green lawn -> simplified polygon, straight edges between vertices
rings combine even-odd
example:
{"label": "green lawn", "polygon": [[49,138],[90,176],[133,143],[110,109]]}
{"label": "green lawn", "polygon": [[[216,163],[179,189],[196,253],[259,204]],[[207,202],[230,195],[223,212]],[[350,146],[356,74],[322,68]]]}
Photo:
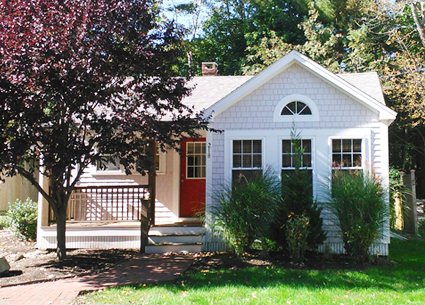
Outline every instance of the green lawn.
{"label": "green lawn", "polygon": [[138,287],[124,286],[88,294],[79,300],[87,304],[239,304],[368,304],[425,304],[425,241],[406,241],[392,240],[390,249],[392,265],[372,267],[362,270],[300,270],[270,267],[247,268],[234,271],[227,270],[191,273],[183,275],[177,282],[167,284],[145,285]]}

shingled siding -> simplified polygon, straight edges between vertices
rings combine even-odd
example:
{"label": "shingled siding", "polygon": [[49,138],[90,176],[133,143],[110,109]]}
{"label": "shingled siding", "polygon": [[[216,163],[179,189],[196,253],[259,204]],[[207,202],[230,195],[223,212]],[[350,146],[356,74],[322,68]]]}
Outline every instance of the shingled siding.
{"label": "shingled siding", "polygon": [[[365,164],[367,168],[382,176],[385,182],[388,176],[388,148],[386,147],[387,127],[379,121],[378,114],[342,92],[312,73],[298,65],[294,64],[267,83],[259,88],[225,111],[214,118],[214,127],[225,131],[224,133],[212,135],[214,149],[212,158],[213,186],[230,179],[231,167],[231,141],[239,136],[243,139],[262,139],[264,149],[263,166],[272,166],[280,173],[279,146],[282,138],[288,138],[293,122],[275,122],[273,116],[276,105],[286,96],[296,94],[303,95],[311,99],[317,106],[320,117],[319,121],[295,122],[296,130],[304,137],[312,139],[314,152],[313,161],[314,193],[319,202],[325,198],[323,190],[326,183],[330,182],[331,164],[331,138],[360,138],[365,139],[364,147]],[[319,250],[340,253],[344,251],[337,227],[331,220],[330,215],[324,211],[324,228],[328,233],[327,246],[323,245]],[[389,232],[386,224],[384,237],[371,251],[378,251],[382,255],[388,255]],[[216,243],[213,248],[218,248]]]}

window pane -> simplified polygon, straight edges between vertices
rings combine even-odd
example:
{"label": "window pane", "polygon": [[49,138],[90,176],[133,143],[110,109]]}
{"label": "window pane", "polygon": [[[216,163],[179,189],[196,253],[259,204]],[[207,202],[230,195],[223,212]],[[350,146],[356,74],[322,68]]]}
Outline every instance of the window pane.
{"label": "window pane", "polygon": [[193,178],[194,176],[194,168],[192,167],[188,167],[187,170],[188,172],[187,177],[189,178]]}
{"label": "window pane", "polygon": [[201,143],[194,143],[195,147],[195,154],[201,154],[202,150],[202,145],[199,144]]}
{"label": "window pane", "polygon": [[204,154],[203,153],[202,158],[201,162],[203,162],[200,164],[205,165],[206,165],[206,155]]}
{"label": "window pane", "polygon": [[303,162],[302,166],[305,167],[311,167],[311,155],[307,154],[308,155],[304,154],[303,157]]}
{"label": "window pane", "polygon": [[242,141],[243,143],[243,153],[251,153],[252,151],[252,141],[250,140],[244,140]]}
{"label": "window pane", "polygon": [[282,167],[291,167],[291,156],[286,154],[282,156]]}
{"label": "window pane", "polygon": [[195,165],[199,166],[199,165],[203,164],[200,162],[202,162],[202,158],[201,155],[197,155],[194,157],[195,161]]}
{"label": "window pane", "polygon": [[253,153],[260,153],[262,152],[261,141],[262,140],[254,140],[253,143]]}
{"label": "window pane", "polygon": [[296,112],[297,114],[296,109],[296,102],[292,102],[290,103],[286,106],[291,112],[295,114]]}
{"label": "window pane", "polygon": [[261,155],[253,155],[253,167],[262,167],[262,160]]}
{"label": "window pane", "polygon": [[345,167],[351,167],[352,165],[352,157],[351,159],[352,155],[350,154],[343,154],[342,157],[343,158],[342,163],[343,163],[342,166]]}
{"label": "window pane", "polygon": [[193,154],[194,152],[194,146],[193,144],[195,143],[188,143],[187,148],[187,154]]}
{"label": "window pane", "polygon": [[290,153],[291,151],[291,141],[289,140],[282,140],[282,152],[285,153]]}
{"label": "window pane", "polygon": [[286,105],[282,110],[281,115],[293,115],[293,114]]}
{"label": "window pane", "polygon": [[187,160],[188,166],[193,166],[195,164],[194,157],[192,156],[188,156]]}
{"label": "window pane", "polygon": [[335,140],[332,140],[332,151],[335,152],[341,152],[341,140],[337,139],[333,139]]}
{"label": "window pane", "polygon": [[312,113],[309,107],[305,105],[305,107],[304,108],[300,110],[299,114],[302,115],[311,115]]}
{"label": "window pane", "polygon": [[252,165],[252,156],[250,155],[243,155],[243,166],[241,167],[246,167],[250,168]]}
{"label": "window pane", "polygon": [[341,165],[341,155],[337,154],[334,154],[332,157],[332,162],[334,167],[340,167]]}
{"label": "window pane", "polygon": [[363,140],[359,139],[354,139],[353,142],[353,152],[361,152],[361,141]]}
{"label": "window pane", "polygon": [[304,151],[304,153],[311,153],[311,140],[302,140],[302,144]]}
{"label": "window pane", "polygon": [[353,164],[354,162],[353,166],[360,167],[361,167],[361,154],[353,154]]}
{"label": "window pane", "polygon": [[233,143],[233,153],[241,153],[241,141],[239,140],[234,140]]}
{"label": "window pane", "polygon": [[342,140],[342,146],[343,152],[350,152],[352,151],[351,147],[352,149],[352,143],[350,139],[346,139]]}
{"label": "window pane", "polygon": [[204,178],[206,177],[206,167],[202,167],[201,170],[201,177]]}
{"label": "window pane", "polygon": [[199,178],[201,174],[201,168],[199,167],[195,167],[194,170],[195,176],[193,177]]}
{"label": "window pane", "polygon": [[246,181],[252,181],[262,174],[262,170],[256,169],[254,170],[233,170],[232,173],[232,182],[238,186],[242,186],[242,187],[246,185]]}

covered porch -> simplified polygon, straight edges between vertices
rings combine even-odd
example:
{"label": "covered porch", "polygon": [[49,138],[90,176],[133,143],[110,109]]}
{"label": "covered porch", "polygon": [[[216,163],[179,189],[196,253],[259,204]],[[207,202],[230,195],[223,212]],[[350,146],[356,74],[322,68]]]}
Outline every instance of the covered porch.
{"label": "covered porch", "polygon": [[[75,189],[68,204],[66,231],[66,249],[87,248],[101,249],[114,248],[123,248],[142,249],[147,253],[182,252],[199,252],[203,250],[205,229],[199,217],[191,217],[177,218],[164,204],[157,200],[153,201],[150,196],[149,185],[109,185],[105,186],[80,186]],[[53,211],[49,208],[47,223],[38,227],[37,247],[43,249],[53,249],[57,247],[56,232],[56,226]]]}

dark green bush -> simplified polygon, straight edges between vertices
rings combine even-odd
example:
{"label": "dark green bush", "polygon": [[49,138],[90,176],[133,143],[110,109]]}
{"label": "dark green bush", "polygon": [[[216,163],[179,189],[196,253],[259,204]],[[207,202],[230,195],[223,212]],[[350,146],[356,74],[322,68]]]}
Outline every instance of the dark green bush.
{"label": "dark green bush", "polygon": [[214,232],[223,238],[235,252],[239,256],[252,245],[255,240],[261,241],[261,245],[264,255],[267,251],[267,237],[270,232],[270,228],[276,214],[276,209],[281,204],[280,181],[275,173],[271,169],[267,169],[262,173],[257,173],[254,178],[249,180],[242,176],[239,178],[243,181],[236,181],[223,186],[215,192],[213,197],[216,204],[212,209],[211,216],[207,221]]}
{"label": "dark green bush", "polygon": [[288,249],[288,241],[286,225],[290,215],[297,217],[303,216],[309,219],[308,230],[307,245],[309,249],[315,251],[319,245],[325,241],[326,235],[322,228],[323,222],[321,215],[322,208],[318,206],[313,197],[312,190],[312,186],[311,173],[306,169],[301,168],[301,162],[304,152],[300,145],[300,135],[293,129],[291,133],[291,143],[294,153],[293,159],[294,165],[294,170],[289,174],[282,173],[282,193],[283,203],[279,208],[273,226],[273,235],[272,239],[278,243],[284,249]]}
{"label": "dark green bush", "polygon": [[318,245],[322,244],[326,238],[325,232],[324,232],[322,227],[323,221],[321,217],[322,208],[317,205],[311,193],[312,186],[310,181],[312,181],[307,171],[297,168],[292,175],[282,175],[282,194],[283,202],[278,211],[276,221],[273,226],[273,239],[286,250],[288,247],[288,243],[286,233],[286,225],[290,215],[301,216],[303,215],[309,219],[309,234],[307,238],[307,244],[309,249],[313,250],[317,250]]}
{"label": "dark green bush", "polygon": [[7,219],[7,224],[8,228],[14,232],[15,236],[29,240],[35,240],[37,231],[37,203],[33,201],[29,197],[24,201],[18,200],[8,208],[6,215]]}
{"label": "dark green bush", "polygon": [[332,176],[332,183],[330,199],[328,206],[335,217],[335,223],[341,231],[343,241],[346,253],[359,262],[367,261],[369,257],[369,248],[382,234],[384,222],[388,219],[388,209],[383,197],[383,189],[381,185],[381,181],[373,174],[365,173],[360,170],[351,171],[343,170],[336,170]]}

